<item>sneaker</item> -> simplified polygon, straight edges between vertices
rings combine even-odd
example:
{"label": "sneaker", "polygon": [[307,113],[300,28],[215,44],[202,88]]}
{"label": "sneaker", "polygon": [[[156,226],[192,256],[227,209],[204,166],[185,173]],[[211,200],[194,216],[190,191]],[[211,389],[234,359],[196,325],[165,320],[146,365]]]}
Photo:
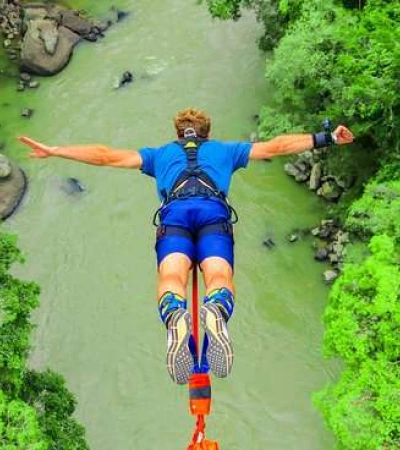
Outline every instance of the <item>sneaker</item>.
{"label": "sneaker", "polygon": [[206,352],[207,359],[210,369],[215,376],[222,378],[226,377],[230,373],[233,363],[233,346],[228,333],[226,321],[219,307],[214,303],[209,302],[201,306],[200,313],[201,324],[208,338],[208,346]]}
{"label": "sneaker", "polygon": [[167,365],[168,371],[172,379],[175,383],[182,384],[188,383],[189,378],[193,371],[194,365],[193,357],[189,348],[189,340],[192,333],[192,328],[191,317],[188,311],[182,308],[178,308],[173,312],[168,320],[167,333]]}

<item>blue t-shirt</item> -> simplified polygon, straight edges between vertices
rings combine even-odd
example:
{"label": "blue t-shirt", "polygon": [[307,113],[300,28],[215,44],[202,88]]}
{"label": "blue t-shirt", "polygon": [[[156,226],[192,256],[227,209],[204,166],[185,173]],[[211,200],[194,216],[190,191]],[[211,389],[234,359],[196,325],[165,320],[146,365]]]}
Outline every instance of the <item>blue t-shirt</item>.
{"label": "blue t-shirt", "polygon": [[[215,183],[219,190],[228,195],[231,178],[233,173],[240,168],[245,168],[249,161],[249,154],[253,143],[245,142],[223,142],[214,140],[210,140],[203,143],[198,150],[197,160],[198,164]],[[187,157],[185,152],[181,146],[174,141],[158,148],[141,148],[139,151],[143,161],[141,169],[143,173],[156,179],[158,195],[162,199],[161,191],[164,189],[169,192],[183,170],[187,169]]]}

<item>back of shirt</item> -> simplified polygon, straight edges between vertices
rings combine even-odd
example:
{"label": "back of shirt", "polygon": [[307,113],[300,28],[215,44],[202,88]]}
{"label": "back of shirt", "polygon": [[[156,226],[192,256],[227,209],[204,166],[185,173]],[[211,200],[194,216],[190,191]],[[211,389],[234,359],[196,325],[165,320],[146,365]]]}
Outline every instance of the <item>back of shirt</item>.
{"label": "back of shirt", "polygon": [[[205,142],[199,147],[197,157],[197,162],[199,166],[214,182],[220,191],[228,195],[231,178],[233,173],[240,168],[245,168],[249,161],[249,154],[253,143],[245,142],[226,142],[211,140]],[[139,150],[141,156],[143,161],[141,170],[144,174],[156,178],[157,188],[160,199],[162,199],[161,192],[165,189],[168,194],[179,176],[187,167],[187,157],[185,152],[181,146],[176,142],[172,142],[158,148],[143,148]]]}

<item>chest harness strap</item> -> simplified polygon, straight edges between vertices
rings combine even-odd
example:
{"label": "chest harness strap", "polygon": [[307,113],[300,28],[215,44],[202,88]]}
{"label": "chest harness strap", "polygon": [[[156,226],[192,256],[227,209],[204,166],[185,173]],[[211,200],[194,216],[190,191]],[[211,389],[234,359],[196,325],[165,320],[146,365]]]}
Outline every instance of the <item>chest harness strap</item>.
{"label": "chest harness strap", "polygon": [[198,166],[198,151],[202,144],[208,140],[204,138],[197,138],[194,128],[187,128],[185,131],[185,138],[175,142],[185,151],[187,159],[187,167],[181,172],[168,194],[165,189],[161,192],[163,199],[161,206],[156,212],[153,218],[153,225],[159,226],[159,216],[163,207],[172,201],[196,196],[205,197],[214,197],[221,201],[227,209],[229,213],[229,223],[233,224],[238,221],[238,216],[236,211],[229,203],[227,197],[224,192],[220,191],[215,183],[207,173]]}

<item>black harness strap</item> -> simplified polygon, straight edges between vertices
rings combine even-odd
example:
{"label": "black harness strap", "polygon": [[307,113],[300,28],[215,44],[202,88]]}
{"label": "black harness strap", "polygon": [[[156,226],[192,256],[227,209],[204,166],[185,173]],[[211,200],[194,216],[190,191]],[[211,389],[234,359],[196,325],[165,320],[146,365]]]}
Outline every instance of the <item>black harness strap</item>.
{"label": "black harness strap", "polygon": [[238,215],[234,208],[230,205],[224,192],[220,191],[216,184],[209,175],[198,166],[198,151],[201,146],[207,139],[193,136],[175,142],[183,149],[187,157],[187,167],[180,173],[171,190],[167,193],[165,189],[161,192],[163,199],[162,205],[155,213],[153,219],[153,225],[158,226],[159,213],[164,206],[174,200],[197,196],[204,197],[213,197],[219,199],[227,209],[229,216],[229,223],[236,223],[238,220]]}
{"label": "black harness strap", "polygon": [[189,138],[177,141],[174,141],[186,152],[188,167],[182,171],[175,182],[171,190],[170,195],[174,196],[174,195],[180,188],[183,183],[191,179],[194,181],[199,180],[209,187],[210,190],[214,192],[214,195],[220,196],[221,193],[213,180],[199,167],[197,159],[199,150],[202,144],[207,141],[207,139],[195,137],[197,138]]}
{"label": "black harness strap", "polygon": [[222,234],[233,235],[233,225],[228,222],[220,222],[218,223],[212,224],[201,227],[196,233],[193,233],[187,229],[179,226],[161,225],[158,226],[156,235],[158,239],[159,238],[172,235],[185,237],[195,241],[199,240],[203,236],[209,234]]}

